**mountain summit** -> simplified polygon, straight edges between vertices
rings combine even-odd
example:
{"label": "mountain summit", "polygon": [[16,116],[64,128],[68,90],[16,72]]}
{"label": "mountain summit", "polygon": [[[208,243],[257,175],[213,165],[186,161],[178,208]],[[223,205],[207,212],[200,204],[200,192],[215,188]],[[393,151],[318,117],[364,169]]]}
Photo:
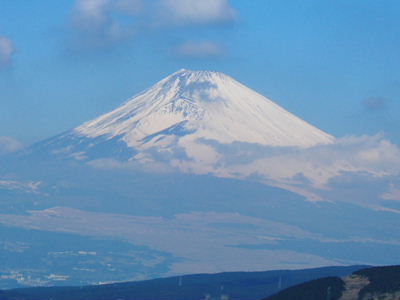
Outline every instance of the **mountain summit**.
{"label": "mountain summit", "polygon": [[215,140],[221,143],[241,142],[254,143],[272,146],[296,146],[305,147],[329,143],[333,140],[331,136],[303,121],[268,99],[248,88],[225,74],[207,71],[191,71],[182,69],[162,80],[147,90],[135,96],[116,109],[78,127],[74,130],[77,134],[92,138],[103,136],[109,138],[119,136],[129,147],[138,148],[151,144],[165,145],[170,143],[172,138],[178,137],[192,140],[201,139]]}
{"label": "mountain summit", "polygon": [[62,134],[34,146],[39,152],[60,155],[80,160],[90,160],[105,157],[120,158],[144,162],[149,159],[153,161],[162,153],[164,160],[187,158],[199,161],[212,161],[224,154],[216,154],[210,143],[225,145],[235,142],[275,147],[310,147],[315,145],[331,143],[334,138],[295,116],[273,102],[226,75],[218,72],[204,71],[191,71],[183,69],[174,73],[130,99],[114,110],[98,117]]}

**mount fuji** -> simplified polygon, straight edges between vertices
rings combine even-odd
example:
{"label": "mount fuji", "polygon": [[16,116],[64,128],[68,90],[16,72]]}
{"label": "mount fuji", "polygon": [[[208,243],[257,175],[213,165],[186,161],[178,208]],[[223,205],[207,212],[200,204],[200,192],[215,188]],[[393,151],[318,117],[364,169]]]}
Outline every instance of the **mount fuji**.
{"label": "mount fuji", "polygon": [[[49,152],[54,155],[74,158],[78,160],[90,160],[105,157],[115,157],[145,162],[153,160],[161,155],[176,159],[178,154],[197,160],[206,160],[204,141],[213,141],[223,145],[237,142],[276,147],[306,147],[332,143],[334,138],[295,116],[273,102],[226,75],[221,73],[208,71],[191,71],[183,69],[174,73],[130,99],[117,108],[56,137],[35,145],[35,149],[39,148],[41,152]],[[214,156],[210,151],[209,156]]]}
{"label": "mount fuji", "polygon": [[[380,139],[353,138],[345,139],[335,138],[300,119],[268,99],[226,75],[217,72],[180,70],[133,97],[114,110],[58,135],[11,154],[0,157],[0,254],[5,262],[0,268],[0,285],[5,286],[93,284],[191,273],[288,269],[344,264],[391,264],[398,261],[400,230],[398,202],[388,201],[398,193],[394,185],[399,167],[393,162],[400,152],[388,142]],[[381,154],[384,159],[384,169],[376,163]],[[361,183],[355,189],[351,181],[353,177]]]}

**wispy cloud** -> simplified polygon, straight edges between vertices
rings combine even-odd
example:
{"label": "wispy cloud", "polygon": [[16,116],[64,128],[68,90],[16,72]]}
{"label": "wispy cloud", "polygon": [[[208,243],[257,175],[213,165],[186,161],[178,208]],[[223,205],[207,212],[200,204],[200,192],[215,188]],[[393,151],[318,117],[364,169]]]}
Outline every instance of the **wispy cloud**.
{"label": "wispy cloud", "polygon": [[102,49],[113,45],[132,36],[134,32],[134,28],[127,26],[123,26],[118,20],[118,19],[112,16],[112,12],[125,11],[129,14],[133,13],[136,1],[94,0],[77,0],[70,21],[70,25],[73,30],[73,38],[74,46],[79,49]]}
{"label": "wispy cloud", "polygon": [[194,0],[160,0],[160,8],[164,13],[164,18],[172,23],[183,25],[192,24],[208,25],[209,24],[217,24],[233,22],[235,19],[235,12],[227,0],[200,0],[202,1]]}
{"label": "wispy cloud", "polygon": [[220,57],[226,54],[224,50],[219,44],[207,41],[202,41],[198,42],[192,41],[188,41],[178,46],[175,50],[175,55],[182,57],[194,58],[215,57]]}
{"label": "wispy cloud", "polygon": [[6,136],[0,136],[0,155],[2,155],[10,153],[18,150],[22,148],[22,143],[16,140]]}
{"label": "wispy cloud", "polygon": [[3,36],[0,35],[0,69],[3,68],[10,66],[12,62],[12,57],[15,52],[15,47],[13,43],[9,37]]}
{"label": "wispy cloud", "polygon": [[[69,22],[69,26],[71,30],[74,48],[99,49],[117,45],[124,41],[130,40],[144,32],[147,34],[161,30],[168,33],[168,29],[179,27],[187,27],[218,26],[222,24],[228,24],[235,21],[235,12],[227,0],[157,0],[153,1],[133,0],[76,0]],[[218,46],[210,42],[204,42],[198,45],[202,48],[202,52],[208,52],[215,56],[217,52],[222,53]],[[186,53],[194,53],[194,49],[181,50]],[[190,48],[191,44],[185,45],[184,43],[184,48]]]}

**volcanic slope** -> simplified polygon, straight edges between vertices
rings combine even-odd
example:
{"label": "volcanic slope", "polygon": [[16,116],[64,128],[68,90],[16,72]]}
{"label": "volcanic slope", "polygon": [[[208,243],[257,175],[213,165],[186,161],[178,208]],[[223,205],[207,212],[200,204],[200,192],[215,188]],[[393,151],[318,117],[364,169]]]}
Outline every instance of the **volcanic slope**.
{"label": "volcanic slope", "polygon": [[[100,116],[56,137],[40,143],[40,148],[44,146],[54,154],[64,154],[77,159],[98,158],[100,152],[104,155],[104,149],[108,148],[117,153],[125,152],[124,159],[141,159],[140,153],[150,149],[160,152],[172,151],[177,148],[186,150],[195,148],[195,144],[204,141],[215,141],[221,144],[229,144],[235,142],[257,144],[275,147],[284,147],[288,146],[305,147],[332,143],[334,138],[290,113],[270,100],[252,90],[225,74],[208,71],[191,71],[182,69],[165,78],[148,89],[130,99],[114,110]],[[93,151],[103,144],[102,151]],[[98,153],[92,158],[90,153]]]}

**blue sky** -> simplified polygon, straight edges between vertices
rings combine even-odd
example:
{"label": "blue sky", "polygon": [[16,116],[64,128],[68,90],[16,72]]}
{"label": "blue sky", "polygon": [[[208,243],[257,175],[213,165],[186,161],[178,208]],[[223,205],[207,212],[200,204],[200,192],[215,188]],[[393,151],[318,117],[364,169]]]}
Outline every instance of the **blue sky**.
{"label": "blue sky", "polygon": [[43,0],[39,1],[1,0],[0,8],[0,135],[28,144],[62,132],[113,108],[131,96],[180,68],[214,70],[224,72],[271,99],[305,120],[335,136],[371,134],[382,132],[393,142],[400,145],[400,37],[400,1],[346,0],[327,1],[313,0],[290,1],[272,0],[203,0]]}

